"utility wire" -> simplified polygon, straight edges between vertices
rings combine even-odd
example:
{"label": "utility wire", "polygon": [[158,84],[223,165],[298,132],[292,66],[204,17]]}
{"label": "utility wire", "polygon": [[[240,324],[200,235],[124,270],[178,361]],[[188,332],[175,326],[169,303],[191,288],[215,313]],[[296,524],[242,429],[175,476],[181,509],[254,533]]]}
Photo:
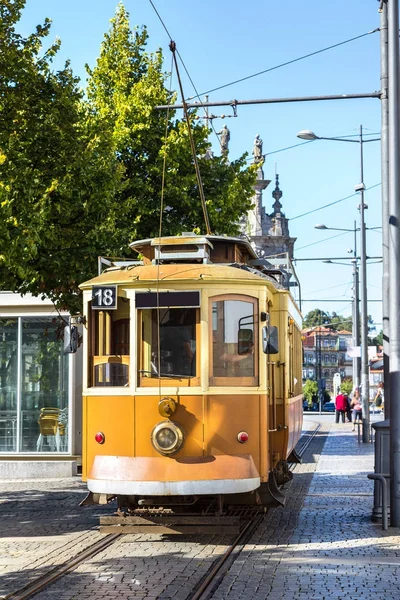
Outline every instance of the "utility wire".
{"label": "utility wire", "polygon": [[[179,74],[177,63],[174,55],[177,54],[193,88],[199,101],[199,102],[205,113],[206,117],[208,117],[207,110],[203,103],[195,85],[185,64],[176,46],[175,42],[173,42],[171,35],[162,18],[155,6],[152,0],[149,0],[150,3],[158,17],[170,40],[170,50],[172,43],[174,48],[173,55],[179,84],[181,88],[182,100],[184,107],[185,117],[189,126],[189,121],[181,84]],[[204,195],[203,188],[201,181],[199,169],[196,158],[194,157],[195,167],[199,185],[200,195],[202,199],[203,209],[207,231],[210,227]],[[229,165],[243,192],[244,191],[239,178],[237,176],[233,167],[230,162]],[[219,142],[218,135],[211,119],[211,127]],[[193,140],[190,131],[189,136],[193,150]],[[257,218],[258,224],[260,226],[259,218]]]}
{"label": "utility wire", "polygon": [[[379,31],[379,27],[375,29],[360,35],[338,43],[291,60],[251,75],[242,78],[234,81],[214,88],[201,93],[201,95],[205,95],[247,80],[283,67],[316,55],[351,42],[357,40],[374,33]],[[194,97],[191,97],[186,100],[190,100]]]}
{"label": "utility wire", "polygon": [[341,233],[319,240],[302,247],[296,248],[296,252],[298,251],[309,247],[315,245],[322,243],[325,243],[330,240],[344,235],[348,232],[341,232]]}
{"label": "utility wire", "polygon": [[[325,208],[329,207],[346,200],[352,198],[357,195],[357,191],[355,193],[328,204],[322,206],[296,216],[289,219],[291,221],[308,215],[319,211]],[[381,185],[381,183],[378,183],[368,187],[367,191],[375,188]]]}

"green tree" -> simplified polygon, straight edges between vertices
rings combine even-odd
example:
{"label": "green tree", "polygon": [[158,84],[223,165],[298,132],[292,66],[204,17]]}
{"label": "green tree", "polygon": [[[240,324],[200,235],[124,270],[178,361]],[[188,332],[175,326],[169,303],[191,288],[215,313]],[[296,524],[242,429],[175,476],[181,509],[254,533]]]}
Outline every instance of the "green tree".
{"label": "green tree", "polygon": [[306,380],[303,386],[303,396],[305,400],[309,401],[316,402],[318,398],[318,385],[317,381],[311,380]]}
{"label": "green tree", "polygon": [[52,61],[60,45],[59,40],[43,50],[43,42],[50,30],[50,20],[36,27],[36,32],[25,38],[16,33],[15,25],[20,19],[25,0],[4,0],[0,7],[0,281],[1,289],[47,295],[61,307],[67,306],[74,310],[80,306],[77,286],[82,279],[94,275],[96,268],[97,256],[103,249],[109,234],[109,224],[115,214],[113,210],[115,193],[119,180],[118,165],[108,132],[95,127],[86,110],[78,84],[68,64],[58,72],[52,72]]}
{"label": "green tree", "polygon": [[330,322],[329,312],[328,314],[320,309],[314,309],[308,313],[304,318],[303,323],[304,328],[309,328],[322,325],[326,323]]}
{"label": "green tree", "polygon": [[[60,45],[59,40],[44,49],[43,44],[50,31],[50,20],[36,27],[36,32],[25,38],[15,31],[26,0],[4,0],[0,5],[0,288],[50,297],[58,307],[80,310],[79,282],[96,275],[98,254],[119,256],[127,253],[129,241],[159,234],[162,183],[164,179],[162,235],[179,234],[184,230],[203,231],[203,219],[186,125],[172,115],[153,109],[158,104],[167,104],[174,96],[166,89],[161,52],[145,53],[147,34],[145,27],[132,33],[129,27],[128,15],[121,3],[101,48],[100,57],[90,76],[85,98],[67,62],[61,71],[52,71],[52,61]],[[229,164],[221,157],[210,159],[200,158],[203,180],[213,232],[235,234],[239,232],[238,220],[250,208],[255,172],[254,167],[244,169],[245,157]],[[207,128],[194,123],[193,130],[198,157],[204,157],[208,148]]]}
{"label": "green tree", "polygon": [[382,346],[383,346],[383,330],[380,330],[379,334],[378,335],[374,337],[372,341],[373,345]]}
{"label": "green tree", "polygon": [[343,379],[341,383],[341,392],[346,394],[350,397],[353,387],[353,381],[351,377],[347,377]]}
{"label": "green tree", "polygon": [[[145,51],[148,35],[145,27],[131,31],[129,23],[129,16],[121,2],[101,45],[100,55],[93,70],[87,67],[89,75],[87,96],[93,118],[109,129],[114,142],[115,152],[124,170],[122,190],[118,194],[119,213],[110,251],[124,253],[130,241],[159,235],[161,196],[163,191],[162,235],[178,235],[184,231],[205,232],[204,221],[186,123],[176,117],[173,111],[154,110],[155,105],[172,103],[174,96],[166,89],[166,75],[162,69],[162,51],[151,54]],[[245,156],[229,164],[224,157],[209,157],[208,129],[192,119],[192,131],[199,163],[212,231],[216,233],[235,235],[240,231],[238,221],[251,207],[255,174],[254,166],[244,170]]]}
{"label": "green tree", "polygon": [[339,315],[333,311],[331,316],[329,312],[322,311],[321,309],[315,309],[306,314],[303,323],[304,328],[314,327],[319,326],[327,326],[334,331],[339,331],[343,330],[352,331],[352,318]]}

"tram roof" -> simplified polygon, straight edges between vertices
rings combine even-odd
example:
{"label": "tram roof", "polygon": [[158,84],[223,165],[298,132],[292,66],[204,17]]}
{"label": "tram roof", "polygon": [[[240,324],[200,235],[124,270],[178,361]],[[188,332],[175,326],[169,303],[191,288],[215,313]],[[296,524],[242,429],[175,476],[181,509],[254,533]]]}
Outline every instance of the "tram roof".
{"label": "tram roof", "polygon": [[[222,235],[198,235],[188,231],[179,236],[169,236],[157,238],[149,238],[132,242],[129,247],[138,254],[137,258],[122,259],[99,257],[99,276],[79,286],[83,289],[93,285],[112,282],[131,285],[134,280],[160,281],[160,268],[172,267],[168,271],[168,280],[196,280],[199,276],[199,270],[215,281],[236,279],[258,281],[263,278],[271,281],[276,289],[285,289],[300,285],[288,254],[277,257],[259,257],[249,238],[245,236],[237,237],[230,237]],[[231,267],[237,267],[233,273]],[[149,270],[142,269],[148,266]],[[225,268],[231,270],[221,271]]]}
{"label": "tram roof", "polygon": [[104,285],[113,283],[123,285],[130,285],[134,284],[139,288],[142,281],[144,285],[161,281],[165,286],[172,282],[184,281],[188,282],[205,281],[223,282],[235,280],[250,283],[261,284],[268,280],[276,288],[283,288],[271,277],[251,268],[247,269],[243,265],[229,264],[188,264],[184,263],[155,265],[151,264],[136,263],[121,267],[108,269],[94,278],[81,284],[80,289],[87,289],[94,285]]}

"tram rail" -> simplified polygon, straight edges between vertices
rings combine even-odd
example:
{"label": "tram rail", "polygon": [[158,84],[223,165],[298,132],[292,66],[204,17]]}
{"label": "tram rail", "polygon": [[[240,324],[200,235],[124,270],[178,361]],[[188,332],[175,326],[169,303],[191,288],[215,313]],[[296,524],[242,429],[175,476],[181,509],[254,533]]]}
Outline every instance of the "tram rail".
{"label": "tram rail", "polygon": [[43,575],[35,579],[25,586],[6,595],[0,597],[0,600],[27,600],[59,579],[66,574],[111,545],[120,537],[120,534],[111,534],[101,539],[84,550],[74,557],[60,565],[51,569]]}
{"label": "tram rail", "polygon": [[[232,506],[227,513],[228,520],[232,523],[236,519],[241,521],[240,531],[229,545],[224,553],[213,565],[209,571],[197,585],[192,594],[188,596],[188,600],[207,600],[220,583],[224,576],[250,539],[255,530],[261,525],[265,516],[265,511],[261,512],[259,507],[248,507]],[[57,566],[52,568],[46,573],[21,588],[0,597],[0,600],[27,600],[79,566],[112,545],[125,533],[131,533],[126,528],[123,532],[109,533],[74,557]],[[299,441],[300,448],[297,453],[301,458],[321,428],[321,423],[316,423],[314,429],[306,432]],[[171,533],[171,531],[161,531],[159,527],[155,526],[152,532],[163,533]],[[216,523],[214,533],[219,529],[220,534],[225,533]],[[208,533],[204,528],[199,527],[198,533]],[[297,463],[290,463],[289,467],[292,471]],[[229,533],[229,528],[226,527],[225,534]]]}
{"label": "tram rail", "polygon": [[[301,458],[304,456],[305,452],[322,427],[321,423],[315,423],[315,428],[303,434],[298,443],[299,447],[297,451],[297,455]],[[293,471],[297,463],[295,462],[289,462],[289,470]]]}

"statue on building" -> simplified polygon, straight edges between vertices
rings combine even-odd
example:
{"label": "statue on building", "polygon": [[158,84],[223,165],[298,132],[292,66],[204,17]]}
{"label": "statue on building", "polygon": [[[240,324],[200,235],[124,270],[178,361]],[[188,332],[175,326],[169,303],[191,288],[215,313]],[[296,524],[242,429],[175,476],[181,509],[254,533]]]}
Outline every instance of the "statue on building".
{"label": "statue on building", "polygon": [[253,154],[254,158],[254,163],[257,163],[262,161],[263,160],[262,149],[263,142],[258,133],[255,137],[252,154]]}
{"label": "statue on building", "polygon": [[227,154],[228,152],[228,146],[230,139],[230,132],[226,124],[225,124],[220,132],[216,134],[220,136],[220,141],[221,153],[223,154]]}

